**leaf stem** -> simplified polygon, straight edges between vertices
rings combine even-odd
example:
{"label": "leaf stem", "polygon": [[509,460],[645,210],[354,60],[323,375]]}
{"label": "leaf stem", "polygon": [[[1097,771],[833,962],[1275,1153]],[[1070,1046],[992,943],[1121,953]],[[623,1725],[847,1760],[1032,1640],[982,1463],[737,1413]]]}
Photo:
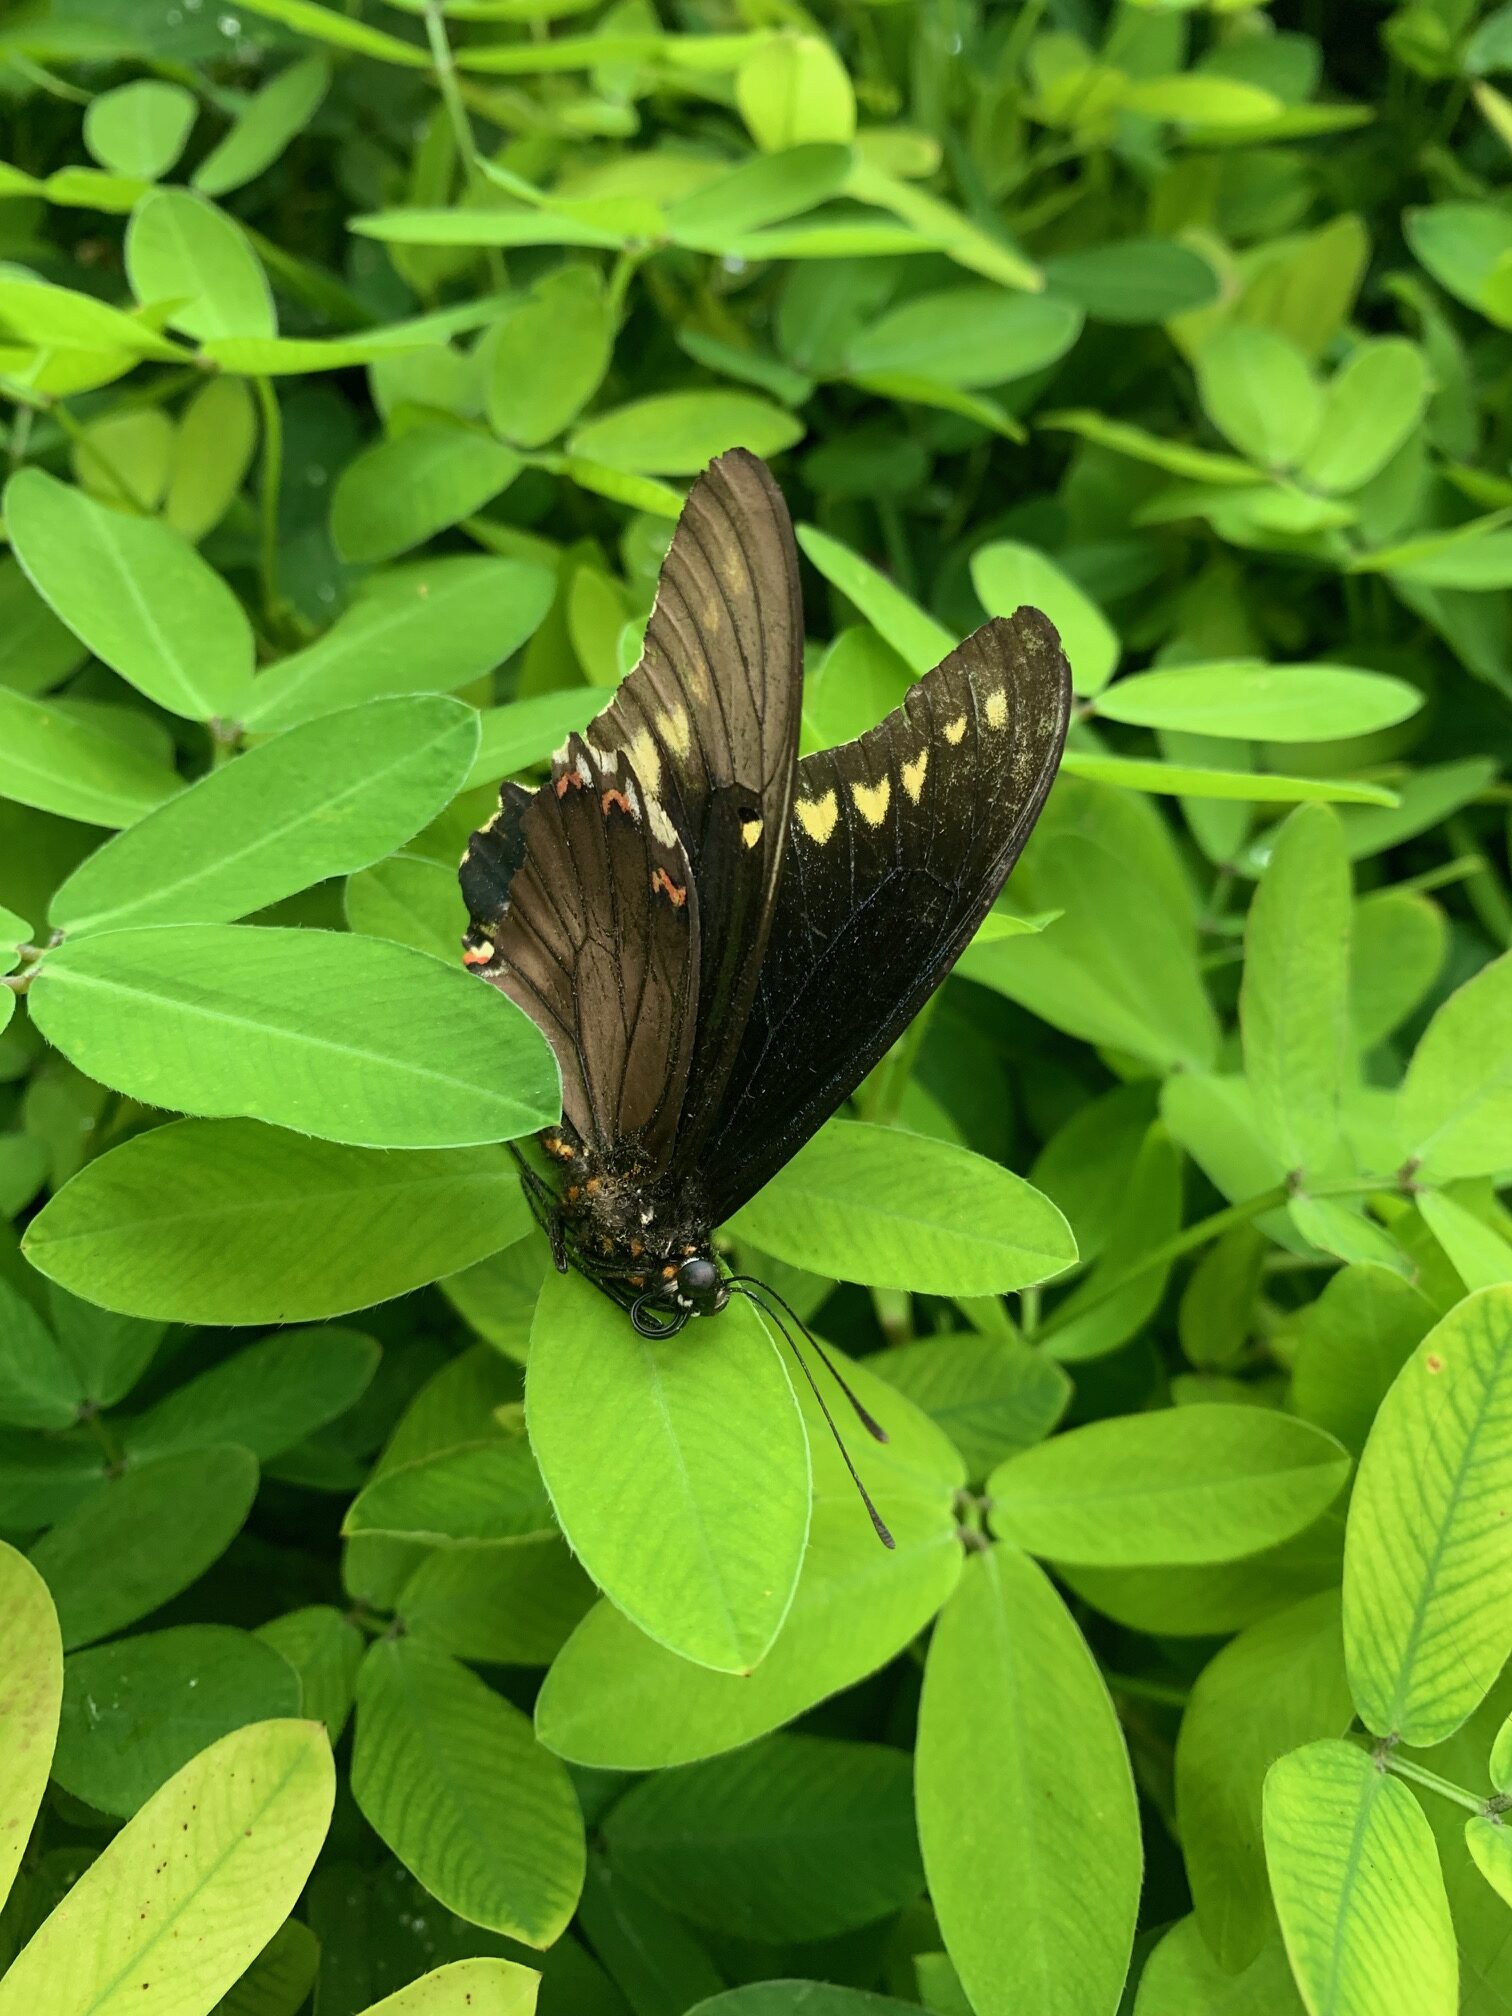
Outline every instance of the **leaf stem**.
{"label": "leaf stem", "polygon": [[1057,1310],[1037,1332],[1037,1341],[1047,1341],[1072,1320],[1118,1295],[1132,1282],[1272,1210],[1282,1208],[1294,1196],[1322,1198],[1368,1195],[1401,1187],[1394,1179],[1374,1177],[1316,1184],[1285,1182],[1215,1213],[1187,1227],[1152,1250],[1134,1266],[1084,1299],[1079,1298],[1074,1312],[1067,1313],[1068,1304]]}
{"label": "leaf stem", "polygon": [[1476,1815],[1485,1814],[1488,1802],[1437,1773],[1402,1758],[1382,1748],[1378,1748],[1375,1754],[1377,1763],[1394,1774],[1437,1793]]}

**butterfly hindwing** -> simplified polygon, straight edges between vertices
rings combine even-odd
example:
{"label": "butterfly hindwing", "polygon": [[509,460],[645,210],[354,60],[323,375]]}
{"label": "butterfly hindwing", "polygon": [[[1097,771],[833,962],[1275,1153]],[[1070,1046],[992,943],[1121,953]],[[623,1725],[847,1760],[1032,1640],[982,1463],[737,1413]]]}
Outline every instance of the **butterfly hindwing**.
{"label": "butterfly hindwing", "polygon": [[715,1224],[740,1207],[852,1092],[944,978],[999,893],[1035,822],[1058,766],[1069,714],[1069,673],[1054,628],[1035,610],[984,625],[913,688],[902,706],[856,742],[809,756],[799,766],[781,886],[755,995],[724,1101],[700,1155],[697,1181]]}
{"label": "butterfly hindwing", "polygon": [[[561,775],[536,794],[506,795],[501,815],[506,827],[498,851],[509,871],[502,901],[488,923],[472,932],[463,958],[511,997],[546,1032],[562,1071],[564,1116],[583,1143],[612,1164],[618,1144],[634,1140],[643,1170],[665,1161],[675,1132],[689,1070],[695,1017],[699,935],[697,894],[680,840],[661,812],[647,805],[622,759],[597,764],[580,737],[571,737]],[[462,874],[471,902],[490,866],[490,829],[474,837]]]}

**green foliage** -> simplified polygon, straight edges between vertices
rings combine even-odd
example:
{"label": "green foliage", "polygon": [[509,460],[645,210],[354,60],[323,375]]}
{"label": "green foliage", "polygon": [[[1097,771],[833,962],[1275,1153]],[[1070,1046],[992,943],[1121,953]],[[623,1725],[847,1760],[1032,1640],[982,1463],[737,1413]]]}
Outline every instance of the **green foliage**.
{"label": "green foliage", "polygon": [[[1512,876],[1509,865],[1512,10],[1488,0],[1340,4],[652,5],[646,0],[35,0],[0,21],[0,1213],[0,2016],[1365,2016],[1511,2016]],[[820,1404],[771,1320],[748,1303],[659,1341],[549,1262],[508,1151],[559,1114],[556,1067],[525,1016],[459,970],[456,860],[506,778],[530,784],[635,661],[687,481],[734,443],[770,458],[796,520],[806,606],[805,752],[863,734],[976,624],[1034,603],[1061,629],[1078,699],[1063,768],[1019,868],[945,988],[851,1100],[719,1235],[727,1258],[798,1310],[889,1439],[873,1442],[809,1359],[895,1548],[879,1546]]]}

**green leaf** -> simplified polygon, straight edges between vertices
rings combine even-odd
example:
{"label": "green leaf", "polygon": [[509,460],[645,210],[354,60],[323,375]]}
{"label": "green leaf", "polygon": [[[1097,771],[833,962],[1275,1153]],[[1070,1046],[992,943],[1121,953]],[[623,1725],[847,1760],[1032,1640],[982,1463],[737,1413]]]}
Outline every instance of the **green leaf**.
{"label": "green leaf", "polygon": [[1140,78],[1125,85],[1122,95],[1123,108],[1147,118],[1225,130],[1267,125],[1285,110],[1283,102],[1271,93],[1244,81],[1197,72]]}
{"label": "green leaf", "polygon": [[1401,783],[1396,806],[1344,813],[1347,849],[1352,860],[1368,858],[1432,828],[1477,797],[1496,774],[1495,758],[1468,758],[1415,771]]}
{"label": "green leaf", "polygon": [[993,1295],[1044,1280],[1074,1264],[1077,1252],[1069,1229],[1055,1205],[1010,1171],[951,1143],[860,1122],[832,1120],[796,1154],[734,1219],[735,1229],[778,1258],[820,1274],[876,1286],[947,1295]]}
{"label": "green leaf", "polygon": [[1302,806],[1280,828],[1248,915],[1240,1012],[1246,1077],[1254,1091],[1256,1118],[1269,1146],[1287,1168],[1315,1175],[1340,1165],[1340,1115],[1351,1031],[1349,1012],[1349,937],[1352,909],[1350,872],[1338,819],[1324,806]]}
{"label": "green leaf", "polygon": [[1417,1045],[1401,1093],[1401,1132],[1421,1179],[1441,1183],[1457,1177],[1497,1172],[1507,1164],[1507,1143],[1512,1137],[1512,955],[1505,955],[1482,968],[1440,1006]]}
{"label": "green leaf", "polygon": [[1512,1905],[1512,1838],[1503,1820],[1475,1814],[1465,1824],[1465,1841],[1471,1856],[1486,1881],[1505,1903]]}
{"label": "green leaf", "polygon": [[752,1306],[739,1297],[720,1315],[706,1351],[681,1338],[645,1339],[577,1274],[547,1278],[532,1331],[526,1401],[530,1437],[562,1529],[587,1571],[631,1620],[668,1649],[722,1672],[741,1673],[755,1667],[770,1647],[788,1610],[802,1559],[809,1518],[809,1461],[801,1418],[777,1346]]}
{"label": "green leaf", "polygon": [[924,1881],[915,1833],[910,1762],[905,1752],[887,1746],[781,1733],[722,1757],[646,1778],[615,1805],[604,1826],[604,1840],[612,1868],[696,1925],[769,1943],[820,1939],[876,1922],[914,1897]]}
{"label": "green leaf", "polygon": [[1070,301],[978,284],[923,293],[886,313],[852,339],[847,354],[848,369],[856,374],[901,373],[967,389],[995,386],[1045,370],[1072,348],[1082,330],[1082,311]]}
{"label": "green leaf", "polygon": [[440,1545],[450,1542],[500,1543],[538,1538],[555,1532],[550,1504],[530,1447],[523,1438],[467,1444],[382,1470],[355,1499],[343,1524],[344,1535],[385,1534]]}
{"label": "green leaf", "polygon": [[1270,666],[1259,661],[1233,660],[1175,666],[1122,679],[1098,697],[1097,711],[1102,717],[1141,726],[1236,739],[1310,742],[1361,736],[1405,719],[1422,707],[1422,694],[1407,682],[1390,676],[1326,664]]}
{"label": "green leaf", "polygon": [[1198,1921],[1211,1952],[1228,1973],[1238,1973],[1255,1961],[1274,1934],[1275,1922],[1266,1882],[1262,1822],[1262,1789],[1267,1771],[1277,1759],[1306,1741],[1343,1734],[1351,1725],[1353,1708],[1345,1674],[1338,1592],[1328,1589],[1249,1627],[1213,1658],[1197,1679],[1182,1720],[1176,1751],[1177,1822]]}
{"label": "green leaf", "polygon": [[0,685],[34,697],[43,695],[62,683],[83,661],[86,651],[31,585],[17,561],[9,555],[0,561]]}
{"label": "green leaf", "polygon": [[542,1948],[554,1943],[573,1915],[583,1881],[585,1854],[582,1817],[566,1769],[537,1744],[524,1714],[447,1656],[409,1640],[391,1640],[371,1646],[359,1675],[352,1791],[368,1823],[438,1902],[465,1920]]}
{"label": "green leaf", "polygon": [[333,1745],[339,1740],[354,1700],[357,1672],[366,1649],[366,1640],[351,1618],[329,1606],[315,1605],[282,1614],[257,1629],[256,1637],[276,1651],[293,1669],[299,1681],[301,1712],[324,1723]]}
{"label": "green leaf", "polygon": [[262,1463],[276,1457],[357,1404],[378,1370],[380,1349],[372,1339],[357,1332],[333,1327],[281,1333],[244,1349],[175,1389],[122,1427],[123,1438],[134,1458],[228,1442],[250,1450]]}
{"label": "green leaf", "polygon": [[127,516],[31,467],[13,476],[4,493],[5,522],[15,553],[36,589],[88,649],[159,706],[194,719],[235,718],[251,687],[254,642],[247,620],[231,591],[182,537],[158,521]]}
{"label": "green leaf", "polygon": [[1321,425],[1299,469],[1304,482],[1328,492],[1349,494],[1357,491],[1383,470],[1415,430],[1427,404],[1431,388],[1429,368],[1422,350],[1398,336],[1358,343],[1327,389]]}
{"label": "green leaf", "polygon": [[1419,1212],[1468,1290],[1472,1290],[1512,1282],[1512,1245],[1495,1230],[1451,1196],[1439,1191],[1419,1191],[1416,1201]]}
{"label": "green leaf", "polygon": [[155,758],[140,753],[88,719],[0,687],[0,797],[88,824],[116,828],[130,825],[178,791],[180,779]]}
{"label": "green leaf", "polygon": [[918,677],[930,670],[955,648],[957,640],[873,566],[840,542],[814,527],[802,524],[797,531],[797,542],[817,570],[846,597]]}
{"label": "green leaf", "polygon": [[303,1921],[288,1919],[216,2007],[214,2016],[298,2016],[314,1987],[321,1960],[321,1944]]}
{"label": "green leaf", "polygon": [[70,1427],[78,1420],[87,1397],[76,1371],[31,1302],[0,1276],[0,1422],[21,1428],[58,1429]]}
{"label": "green leaf", "polygon": [[778,1980],[742,1986],[700,2001],[688,2011],[688,2016],[903,2016],[920,2006],[915,2002],[899,2002],[890,1997],[828,1983],[792,1980]]}
{"label": "green leaf", "polygon": [[368,581],[360,598],[314,643],[260,672],[242,715],[245,723],[259,733],[285,729],[339,709],[396,695],[425,691],[450,692],[475,680],[509,658],[538,629],[554,598],[555,580],[548,568],[525,560],[447,557],[414,564]]}
{"label": "green leaf", "polygon": [[353,872],[389,854],[445,808],[465,780],[477,746],[477,716],[459,703],[436,695],[380,701],[308,722],[212,772],[90,856],[64,882],[52,900],[49,921],[73,934],[132,926],[229,921],[260,909],[330,876]]}
{"label": "green leaf", "polygon": [[567,266],[539,280],[524,300],[507,312],[495,328],[491,343],[487,403],[489,425],[509,442],[534,448],[557,437],[577,416],[599,386],[610,364],[615,326],[601,280],[589,266]]}
{"label": "green leaf", "polygon": [[402,1585],[394,1602],[406,1634],[460,1658],[507,1665],[545,1667],[555,1658],[594,1603],[598,1595],[559,1536],[500,1546],[440,1547],[429,1553]]}
{"label": "green leaf", "polygon": [[1512,1286],[1487,1288],[1457,1305],[1423,1340],[1387,1392],[1366,1445],[1350,1509],[1345,1558],[1345,1638],[1351,1684],[1361,1717],[1376,1734],[1427,1746],[1448,1737],[1481,1702],[1512,1650],[1512,1625],[1498,1596],[1512,1570],[1512,1526],[1502,1513],[1512,1480]]}
{"label": "green leaf", "polygon": [[297,1901],[327,1831],[336,1785],[329,1747],[317,1725],[275,1720],[237,1731],[204,1750],[163,1787],[85,1871],[0,1981],[0,2016],[126,2016],[183,2016],[187,2010],[209,2011],[272,1938]]}
{"label": "green leaf", "polygon": [[956,1334],[898,1346],[877,1355],[875,1369],[881,1378],[914,1401],[950,1438],[963,1457],[970,1478],[979,1480],[1009,1455],[1043,1440],[1054,1429],[1070,1400],[1072,1389],[1068,1376],[1052,1358],[1013,1339]]}
{"label": "green leaf", "polygon": [[1335,1499],[1349,1472],[1349,1458],[1334,1439],[1308,1424],[1269,1409],[1207,1404],[1093,1422],[1008,1459],[988,1479],[992,1530],[1026,1550],[1070,1563],[1103,1566],[1214,1564],[1258,1552],[1304,1530]]}
{"label": "green leaf", "polygon": [[6,1741],[0,1752],[0,1904],[8,1894],[26,1849],[48,1779],[63,1686],[63,1660],[58,1623],[45,1581],[24,1557],[0,1541],[0,1671],[6,1675],[5,1713]]}
{"label": "green leaf", "polygon": [[856,105],[851,79],[831,45],[817,35],[788,33],[764,39],[741,63],[735,77],[735,98],[741,115],[758,146],[767,153],[811,143],[849,143],[856,131]]}
{"label": "green leaf", "polygon": [[[971,578],[978,597],[990,616],[1011,616],[1024,604],[1040,609],[1054,623],[1071,666],[1074,690],[1083,697],[1102,693],[1117,666],[1122,649],[1118,635],[1096,604],[1052,559],[1030,546],[1003,539],[979,548],[971,559]],[[1114,690],[1122,692],[1129,681]]]}
{"label": "green leaf", "polygon": [[1012,2016],[1031,2009],[1061,2016],[1092,2016],[1115,2009],[1129,1964],[1141,1883],[1142,1853],[1133,1777],[1112,1702],[1083,1638],[1042,1570],[1009,1548],[995,1547],[973,1555],[930,1643],[920,1708],[916,1767],[919,1830],[931,1896],[948,1951],[977,2016]]}
{"label": "green leaf", "polygon": [[[151,321],[114,307],[90,295],[33,279],[10,275],[0,278],[0,320],[14,340],[46,349],[90,353],[80,362],[86,383],[80,389],[69,383],[66,390],[83,389],[119,376],[138,357],[182,359],[188,354],[161,334]],[[106,368],[99,376],[91,375],[91,361],[103,356]]]}
{"label": "green leaf", "polygon": [[24,1251],[40,1272],[110,1308],[177,1321],[228,1324],[312,1321],[367,1307],[464,1268],[523,1235],[530,1221],[513,1166],[497,1149],[414,1152],[398,1157],[342,1147],[242,1121],[184,1121],[131,1139],[83,1167],[28,1226]]}
{"label": "green leaf", "polygon": [[359,1147],[462,1147],[517,1137],[550,1124],[561,1111],[555,1061],[533,1024],[494,990],[409,948],[340,933],[227,925],[180,925],[117,930],[70,940],[51,953],[29,990],[33,1018],[48,1040],[91,1076],[146,1103],[216,1116],[250,1117]]}
{"label": "green leaf", "polygon": [[71,1649],[113,1633],[151,1612],[190,1585],[225,1552],[247,1518],[259,1483],[257,1462],[245,1449],[224,1446],[173,1454],[130,1468],[96,1490],[32,1547],[31,1560],[47,1582],[57,1608],[65,1648]]}
{"label": "green leaf", "polygon": [[1104,1356],[1126,1343],[1144,1327],[1163,1299],[1169,1267],[1142,1268],[1144,1257],[1161,1246],[1179,1230],[1182,1212],[1183,1165],[1181,1155],[1166,1129],[1158,1121],[1148,1128],[1127,1176],[1119,1214],[1105,1249],[1088,1280],[1074,1288],[1040,1330],[1040,1343],[1060,1361],[1071,1362]]}
{"label": "green leaf", "polygon": [[369,2007],[362,2016],[534,2016],[540,1974],[516,1963],[496,1958],[469,1958],[443,1965]]}
{"label": "green leaf", "polygon": [[1292,1402],[1298,1413],[1336,1437],[1355,1453],[1362,1450],[1377,1410],[1389,1387],[1435,1320],[1432,1305],[1420,1290],[1384,1267],[1367,1263],[1347,1266],[1331,1277],[1319,1299],[1305,1312],[1298,1333],[1293,1367]]}
{"label": "green leaf", "polygon": [[666,393],[640,399],[593,418],[575,431],[568,444],[570,454],[635,473],[663,476],[694,475],[729,447],[740,446],[767,458],[793,445],[805,434],[804,424],[780,407],[749,393],[708,390]]}
{"label": "green leaf", "polygon": [[276,162],[296,135],[303,130],[323,102],[331,82],[331,67],[323,56],[309,55],[288,65],[253,94],[239,110],[229,130],[196,167],[190,179],[195,189],[207,197],[219,197],[255,179]]}
{"label": "green leaf", "polygon": [[1279,1936],[1274,1938],[1254,1962],[1239,1975],[1228,1973],[1211,1954],[1195,1915],[1181,1920],[1165,1934],[1150,1956],[1141,1975],[1133,2016],[1305,2016]]}
{"label": "green leaf", "polygon": [[1219,292],[1219,275],[1206,258],[1186,244],[1164,238],[1123,238],[1119,241],[1053,256],[1044,262],[1045,285],[1054,293],[1074,301],[1094,320],[1121,325],[1157,323],[1211,303]]}
{"label": "green leaf", "polygon": [[426,68],[426,58],[421,48],[311,0],[248,0],[248,11],[274,21],[305,37],[357,54],[404,67]]}
{"label": "green leaf", "polygon": [[[839,190],[852,166],[850,149],[838,143],[815,142],[753,156],[673,202],[667,210],[667,230],[675,242],[703,251],[723,253],[743,234],[780,223],[809,210]],[[679,342],[686,343],[693,331],[679,331]]]}
{"label": "green leaf", "polygon": [[1355,906],[1350,959],[1351,1010],[1356,1048],[1363,1054],[1385,1040],[1409,1017],[1431,991],[1445,963],[1448,947],[1448,926],[1444,911],[1416,891],[1384,888],[1361,899]]}
{"label": "green leaf", "polygon": [[1500,296],[1491,287],[1512,248],[1512,221],[1502,209],[1490,203],[1450,202],[1405,210],[1402,223],[1410,250],[1435,279],[1459,300],[1479,310],[1501,326],[1507,326],[1508,316]]}
{"label": "green leaf", "polygon": [[1271,330],[1245,323],[1231,323],[1212,336],[1196,355],[1197,387],[1209,419],[1240,452],[1265,469],[1288,469],[1300,463],[1317,437],[1323,420],[1323,398],[1306,358],[1292,342]]}
{"label": "green leaf", "polygon": [[482,737],[478,755],[467,781],[468,787],[494,782],[546,760],[570,733],[583,731],[602,709],[606,700],[602,687],[580,687],[531,696],[485,711],[481,717]]}
{"label": "green leaf", "polygon": [[359,935],[388,939],[426,953],[450,965],[456,960],[459,942],[456,908],[457,878],[452,866],[400,853],[349,879],[342,899],[348,929]]}
{"label": "green leaf", "polygon": [[159,189],[146,196],[134,211],[125,236],[125,263],[135,296],[143,304],[168,303],[168,325],[196,339],[272,337],[276,332],[275,310],[266,273],[240,226],[203,196],[179,189]]}
{"label": "green leaf", "polygon": [[1379,1769],[1363,1751],[1340,1740],[1311,1743],[1274,1764],[1263,1793],[1265,1851],[1287,1951],[1309,2016],[1453,2016],[1459,2006],[1456,1943],[1432,1832],[1408,1786]]}
{"label": "green leaf", "polygon": [[192,94],[179,85],[144,78],[115,88],[93,99],[85,112],[84,142],[95,159],[106,171],[153,182],[174,166],[182,152],[199,109]]}
{"label": "green leaf", "polygon": [[341,471],[332,498],[331,529],[338,550],[350,562],[376,562],[396,557],[478,511],[512,483],[523,465],[512,449],[471,428],[428,419],[363,451]]}
{"label": "green leaf", "polygon": [[1128,789],[1186,797],[1261,803],[1293,803],[1315,801],[1386,806],[1395,803],[1395,794],[1383,787],[1362,782],[1276,774],[1252,770],[1227,770],[1071,751],[1062,758],[1061,774]]}
{"label": "green leaf", "polygon": [[952,1506],[964,1468],[938,1429],[862,1363],[843,1363],[844,1376],[888,1431],[889,1443],[860,1453],[868,1485],[897,1543],[892,1553],[880,1548],[816,1401],[806,1385],[801,1395],[815,1479],[809,1542],[791,1608],[771,1648],[753,1673],[734,1675],[694,1664],[655,1643],[608,1603],[600,1602],[582,1622],[552,1667],[537,1703],[537,1728],[547,1745],[575,1762],[615,1769],[655,1769],[713,1755],[759,1737],[879,1668],[921,1631],[955,1586],[963,1561]]}
{"label": "green leaf", "polygon": [[124,1639],[74,1655],[67,1662],[54,1776],[63,1788],[103,1813],[129,1817],[194,1756],[221,1737],[254,1721],[296,1716],[301,1709],[299,1679],[282,1655],[250,1634],[218,1625],[190,1625]]}
{"label": "green leaf", "polygon": [[220,377],[203,385],[184,409],[173,443],[167,491],[161,511],[166,523],[191,541],[198,541],[219,524],[234,503],[248,472],[257,438],[258,420],[251,392],[243,381]]}

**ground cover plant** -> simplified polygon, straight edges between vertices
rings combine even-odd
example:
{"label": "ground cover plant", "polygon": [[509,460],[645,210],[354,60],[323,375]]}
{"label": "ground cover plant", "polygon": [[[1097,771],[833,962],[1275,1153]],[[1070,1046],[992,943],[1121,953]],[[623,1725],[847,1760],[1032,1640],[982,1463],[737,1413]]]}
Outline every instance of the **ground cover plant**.
{"label": "ground cover plant", "polygon": [[[1512,1215],[1512,910],[1507,851],[1512,704],[1512,9],[1451,0],[1358,6],[698,0],[42,0],[0,20],[0,381],[8,462],[0,582],[0,1865],[0,2016],[357,2016],[898,2016],[1506,2016],[1512,1985]],[[976,624],[1032,602],[1061,629],[1078,700],[1063,770],[1020,867],[950,981],[853,1100],[725,1229],[731,1261],[770,1280],[837,1353],[892,1439],[854,1452],[898,1547],[879,1547],[811,1400],[745,1303],[662,1344],[548,1262],[505,1147],[558,1118],[556,1067],[530,1024],[460,969],[457,855],[509,776],[531,782],[634,662],[670,529],[691,478],[737,443],[768,459],[793,509],[806,571],[805,751],[860,734]]]}

